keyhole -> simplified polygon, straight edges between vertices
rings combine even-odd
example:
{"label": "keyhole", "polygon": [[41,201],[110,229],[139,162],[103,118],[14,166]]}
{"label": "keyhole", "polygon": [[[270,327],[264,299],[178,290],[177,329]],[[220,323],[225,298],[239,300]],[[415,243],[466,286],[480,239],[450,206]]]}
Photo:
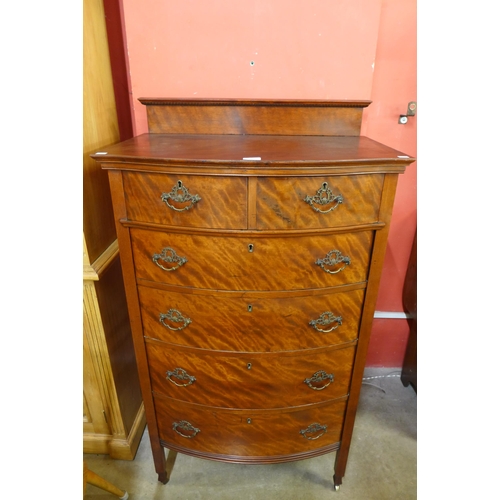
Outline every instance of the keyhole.
{"label": "keyhole", "polygon": [[328,185],[327,182],[324,182],[322,185],[323,189],[326,189]]}
{"label": "keyhole", "polygon": [[247,307],[248,312],[252,312],[252,305],[249,304]]}
{"label": "keyhole", "polygon": [[252,367],[252,363],[247,363],[247,368],[249,371]]}
{"label": "keyhole", "polygon": [[251,254],[252,253],[254,249],[254,245],[252,244],[248,244],[248,250]]}
{"label": "keyhole", "polygon": [[182,181],[180,180],[178,180],[178,188],[181,188],[182,186]]}

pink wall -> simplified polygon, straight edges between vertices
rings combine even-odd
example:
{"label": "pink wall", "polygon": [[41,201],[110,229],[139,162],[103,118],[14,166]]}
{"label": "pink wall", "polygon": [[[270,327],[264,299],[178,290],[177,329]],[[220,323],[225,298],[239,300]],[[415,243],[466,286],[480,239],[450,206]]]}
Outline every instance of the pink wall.
{"label": "pink wall", "polygon": [[[214,0],[208,1],[121,0],[128,56],[129,81],[134,135],[147,132],[146,110],[136,99],[140,97],[192,97],[332,99],[369,99],[374,102],[364,111],[362,134],[389,145],[411,156],[416,156],[416,117],[409,118],[408,125],[398,125],[398,117],[406,111],[408,101],[416,101],[416,0],[336,0]],[[377,310],[382,311],[402,311],[401,293],[416,224],[416,162],[400,178]],[[401,366],[409,328],[404,320],[375,320],[368,358],[368,366]]]}
{"label": "pink wall", "polygon": [[[373,139],[384,143],[413,157],[417,157],[417,114],[409,119],[406,125],[398,125],[398,116],[406,112],[408,102],[417,100],[416,75],[416,0],[383,0],[380,20],[375,69],[371,96],[372,104],[365,110],[361,133]],[[377,311],[403,311],[402,302],[402,289],[417,223],[417,161],[407,168],[405,174],[399,177],[398,185],[386,256],[377,304]],[[402,367],[409,330],[406,320],[394,319],[375,319],[367,360],[367,366]]]}
{"label": "pink wall", "polygon": [[130,66],[132,92],[137,133],[147,131],[145,109],[136,101],[136,97],[213,97],[369,99],[371,94],[381,0],[339,0],[335,2],[320,0],[219,0],[205,1],[123,0]]}

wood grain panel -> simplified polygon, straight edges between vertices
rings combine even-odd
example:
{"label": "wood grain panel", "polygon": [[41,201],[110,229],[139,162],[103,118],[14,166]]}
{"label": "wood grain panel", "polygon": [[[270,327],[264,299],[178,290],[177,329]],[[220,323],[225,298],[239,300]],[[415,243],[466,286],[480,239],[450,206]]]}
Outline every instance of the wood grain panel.
{"label": "wood grain panel", "polygon": [[[242,229],[247,229],[247,200],[246,177],[219,177],[137,173],[128,171],[124,176],[124,184],[127,206],[127,216],[129,220],[188,227]],[[170,205],[181,211],[177,211],[169,206],[162,199],[163,194],[169,195],[178,191],[179,187],[179,180],[189,196],[197,196],[201,199],[195,202],[191,200],[183,203],[168,199]]]}
{"label": "wood grain panel", "polygon": [[119,141],[119,134],[106,29],[104,9],[102,0],[91,2],[83,2],[83,153],[83,184],[83,229],[86,238],[90,263],[94,262],[116,238],[108,177],[90,155],[103,146]]}
{"label": "wood grain panel", "polygon": [[[137,278],[183,286],[218,290],[288,290],[326,287],[366,281],[373,235],[372,231],[315,236],[298,236],[293,238],[279,237],[260,237],[256,235],[247,235],[226,237],[180,234],[170,234],[139,229],[131,229],[132,242]],[[351,264],[335,274],[330,274],[315,263],[320,259],[324,259],[331,250],[337,250],[351,259]],[[153,262],[153,256],[161,254],[164,248],[172,248],[178,257],[187,259],[186,263],[172,271],[165,271]],[[341,269],[341,265],[337,265],[333,270]],[[249,245],[253,245],[253,251],[249,251]]]}
{"label": "wood grain panel", "polygon": [[[256,224],[257,229],[308,229],[328,227],[339,227],[364,223],[370,223],[378,221],[378,209],[384,178],[383,174],[368,175],[309,177],[305,178],[295,177],[281,178],[277,177],[259,178],[257,182],[256,205],[257,209]],[[312,206],[305,201],[307,197],[312,198],[317,195],[325,196],[326,190],[330,190],[332,202],[324,205],[312,201]],[[329,213],[321,213],[315,211],[313,207],[322,211],[327,211],[334,207]],[[342,196],[342,202],[337,205],[336,197]],[[327,189],[322,189],[325,182]]]}
{"label": "wood grain panel", "polygon": [[[139,286],[139,295],[142,311],[143,328],[145,336],[180,345],[217,350],[240,351],[272,351],[295,350],[333,345],[351,341],[357,339],[359,320],[364,294],[363,289],[312,296],[280,298],[262,298],[240,293],[203,295],[183,294]],[[325,330],[336,328],[328,333],[318,332],[310,322],[318,319],[324,312],[331,312],[334,316],[342,318],[340,325],[334,321],[318,328]],[[191,322],[183,328],[184,322],[164,320],[162,325],[159,314],[166,314],[172,309],[177,311]]]}
{"label": "wood grain panel", "polygon": [[[298,407],[286,410],[226,410],[185,403],[156,395],[155,400],[160,436],[163,442],[174,448],[177,446],[196,451],[198,456],[205,454],[226,455],[226,461],[249,461],[267,463],[270,458],[309,452],[318,448],[339,443],[345,410],[346,402],[342,400],[305,407]],[[186,421],[200,431],[192,438],[181,437],[173,428],[173,423]],[[311,436],[319,436],[314,440],[307,439],[300,433],[315,423],[326,426],[326,431],[323,435],[319,432]]]}
{"label": "wood grain panel", "polygon": [[[191,169],[191,173],[219,175],[228,175],[229,170],[237,175],[301,176],[334,175],[339,169],[342,173],[381,172],[402,171],[413,160],[402,153],[366,137],[298,136],[274,135],[220,135],[142,134],[126,141],[108,146],[93,157],[102,164],[102,168],[113,168],[137,170],[163,170],[169,173],[177,173],[180,169]],[[248,157],[260,157],[260,160],[252,161],[242,159]]]}
{"label": "wood grain panel", "polygon": [[277,101],[213,100],[177,100],[140,98],[140,102],[147,105],[148,128],[150,133],[195,134],[241,134],[322,135],[355,136],[359,135],[363,108],[370,104],[370,101],[332,101],[328,102],[300,101]]}
{"label": "wood grain panel", "polygon": [[[341,349],[311,350],[296,351],[284,353],[232,353],[184,348],[174,348],[156,341],[146,341],[153,391],[184,401],[228,408],[280,408],[320,402],[341,397],[347,395],[355,350],[355,346],[346,347]],[[167,372],[174,372],[177,367],[196,379],[185,380],[174,373],[167,380]],[[316,382],[309,380],[319,371],[325,371],[324,376],[333,375],[333,381],[327,379]],[[304,381],[308,379],[315,390]]]}

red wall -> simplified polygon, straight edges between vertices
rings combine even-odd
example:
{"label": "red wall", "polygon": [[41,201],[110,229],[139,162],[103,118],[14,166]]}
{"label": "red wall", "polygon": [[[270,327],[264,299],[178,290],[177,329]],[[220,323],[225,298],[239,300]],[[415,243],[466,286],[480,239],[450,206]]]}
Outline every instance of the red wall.
{"label": "red wall", "polygon": [[[416,77],[416,0],[383,0],[382,6],[377,47],[375,70],[371,96],[372,104],[365,110],[361,134],[384,143],[413,157],[417,155],[417,114],[413,117],[409,117],[406,125],[398,125],[398,116],[406,112],[408,102],[417,100]],[[376,311],[403,311],[402,302],[402,289],[417,223],[416,205],[417,165],[415,161],[399,179],[389,237],[388,245],[377,304]],[[409,330],[406,319],[375,319],[366,366],[397,367],[402,366]]]}
{"label": "red wall", "polygon": [[[132,126],[134,135],[147,132],[145,108],[136,100],[140,97],[191,97],[333,99],[369,99],[374,102],[365,110],[361,133],[412,156],[416,156],[416,117],[411,117],[406,125],[398,124],[399,115],[406,113],[408,101],[416,101],[416,0],[339,0],[332,2],[320,0],[213,0],[209,2],[150,0],[121,0],[123,34],[109,34],[125,40],[126,73],[118,77],[128,84]],[[382,312],[402,312],[402,288],[416,224],[416,162],[400,177],[377,309]],[[401,367],[409,328],[404,319],[375,319],[367,362],[368,366]]]}

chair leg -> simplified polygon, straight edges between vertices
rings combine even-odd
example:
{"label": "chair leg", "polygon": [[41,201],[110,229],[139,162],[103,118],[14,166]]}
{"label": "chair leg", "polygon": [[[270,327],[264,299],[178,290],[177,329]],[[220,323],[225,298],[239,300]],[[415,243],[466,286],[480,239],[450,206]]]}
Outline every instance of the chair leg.
{"label": "chair leg", "polygon": [[120,500],[124,500],[128,499],[128,493],[118,488],[114,485],[90,470],[85,466],[84,469],[84,477],[85,475],[84,484],[88,483],[93,485],[108,492],[118,496]]}

